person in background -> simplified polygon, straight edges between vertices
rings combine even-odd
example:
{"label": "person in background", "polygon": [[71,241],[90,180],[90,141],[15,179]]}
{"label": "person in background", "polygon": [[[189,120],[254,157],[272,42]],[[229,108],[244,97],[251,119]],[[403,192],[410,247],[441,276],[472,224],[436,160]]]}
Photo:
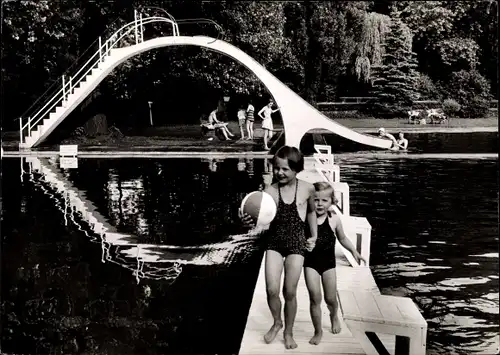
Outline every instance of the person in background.
{"label": "person in background", "polygon": [[254,138],[254,133],[253,129],[254,121],[254,112],[255,110],[253,105],[252,105],[250,101],[246,110],[246,126],[248,134],[248,140],[253,140]]}
{"label": "person in background", "polygon": [[399,149],[396,138],[391,134],[387,132],[386,132],[384,128],[379,128],[378,133],[380,137],[384,137],[390,139],[392,142],[391,150],[395,150]]}
{"label": "person in background", "polygon": [[398,147],[403,150],[407,150],[408,145],[408,141],[404,136],[403,132],[399,132],[399,136],[397,142]]}
{"label": "person in background", "polygon": [[272,138],[273,132],[273,124],[271,116],[272,113],[276,112],[281,109],[278,107],[277,109],[273,110],[272,108],[273,102],[271,101],[259,111],[258,115],[262,118],[262,128],[264,131],[264,148],[265,150],[269,150],[268,141]]}
{"label": "person in background", "polygon": [[[241,137],[241,139],[245,139],[245,128],[247,119],[246,114],[246,112],[244,108],[240,107],[240,108],[237,113]],[[250,133],[248,133],[249,138],[250,137]],[[247,130],[248,132],[248,127]]]}
{"label": "person in background", "polygon": [[222,122],[217,119],[216,115],[217,109],[214,109],[210,114],[208,120],[209,124],[213,126],[215,130],[216,129],[220,129],[227,141],[232,139],[228,137],[234,137],[234,134],[231,133],[227,127],[227,123]]}

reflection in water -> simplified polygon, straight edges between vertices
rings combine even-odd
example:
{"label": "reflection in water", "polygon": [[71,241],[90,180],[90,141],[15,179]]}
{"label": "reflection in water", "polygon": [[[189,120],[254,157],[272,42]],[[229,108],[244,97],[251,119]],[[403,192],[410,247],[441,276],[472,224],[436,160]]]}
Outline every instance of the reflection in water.
{"label": "reflection in water", "polygon": [[[230,264],[242,253],[249,253],[258,236],[249,234],[232,235],[222,242],[193,246],[162,245],[139,243],[137,236],[118,233],[115,227],[110,225],[85,196],[85,192],[77,188],[54,166],[54,162],[47,159],[32,157],[25,158],[29,164],[31,181],[46,194],[55,201],[57,207],[63,214],[66,225],[69,220],[89,237],[90,241],[102,243],[102,262],[109,261],[131,270],[139,283],[141,277],[156,280],[162,279],[173,281],[182,273],[182,265],[207,265]],[[128,217],[133,216],[138,229],[143,232],[148,232],[148,223],[138,208],[143,190],[143,185],[140,179],[121,181],[116,171],[111,171],[106,185],[110,199],[108,207],[111,211],[119,211],[118,216],[114,216],[119,223]],[[88,224],[93,233],[89,234],[75,218],[74,212],[79,213],[81,218]],[[41,172],[42,176],[37,180],[33,175],[33,171]],[[216,170],[216,162],[209,160],[209,166]],[[52,192],[43,185],[47,185],[56,191]],[[61,195],[65,201],[63,205],[60,201]]]}
{"label": "reflection in water", "polygon": [[[20,200],[11,199],[7,205],[12,225],[2,224],[3,241],[9,252],[3,256],[2,294],[5,329],[11,330],[9,344],[26,344],[27,353],[53,353],[56,340],[36,327],[47,327],[50,312],[65,315],[53,321],[53,331],[68,341],[103,334],[103,340],[77,340],[83,351],[91,352],[94,346],[122,337],[122,343],[143,344],[140,348],[121,347],[115,341],[95,353],[121,353],[154,354],[179,353],[234,354],[239,345],[259,265],[261,254],[254,252],[258,243],[235,227],[237,207],[244,195],[272,179],[270,161],[246,158],[218,161],[215,171],[198,159],[79,160],[79,169],[62,171],[52,162],[41,159],[42,178],[32,171],[36,190],[31,192],[28,183]],[[498,304],[498,239],[497,162],[495,158],[466,154],[452,159],[412,154],[402,156],[365,153],[336,155],[335,159],[341,168],[341,179],[349,184],[352,215],[366,217],[372,226],[371,267],[382,293],[412,297],[428,322],[428,354],[494,354],[499,344]],[[95,243],[82,242],[79,233],[48,227],[49,223],[59,223],[53,213],[58,210],[61,221],[79,229]],[[232,335],[222,334],[214,324],[231,316],[238,323]],[[89,308],[103,319],[113,319],[104,326],[86,313],[82,299],[92,303]],[[19,180],[16,161],[2,176],[14,175],[8,181]],[[144,292],[117,296],[122,290],[145,286]],[[100,254],[92,273],[79,264],[91,263],[95,253]],[[115,277],[117,271],[142,281],[140,286],[124,277]],[[256,257],[252,266],[239,262],[253,253]],[[106,297],[110,296],[109,310],[100,308]],[[32,344],[22,333],[39,336]],[[70,343],[61,353],[76,353]],[[45,191],[56,210],[40,194]],[[115,330],[118,324],[129,324],[130,328]],[[235,285],[228,298],[227,285]],[[169,286],[160,292],[164,278]],[[27,274],[37,281],[27,284]],[[65,288],[57,294],[58,281]],[[193,343],[193,333],[202,340]]]}
{"label": "reflection in water", "polygon": [[335,157],[341,168],[342,180],[350,183],[352,214],[366,216],[372,226],[372,270],[382,293],[410,297],[416,301],[428,323],[428,354],[496,354],[499,346],[498,297],[498,207],[496,178],[498,169],[497,160],[470,156],[455,160],[405,156],[373,159],[367,156],[342,155]]}

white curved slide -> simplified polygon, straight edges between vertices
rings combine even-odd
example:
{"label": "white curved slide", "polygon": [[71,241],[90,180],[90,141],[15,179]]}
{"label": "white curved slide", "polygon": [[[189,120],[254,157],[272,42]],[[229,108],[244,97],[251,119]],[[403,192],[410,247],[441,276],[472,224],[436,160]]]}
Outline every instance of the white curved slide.
{"label": "white curved slide", "polygon": [[333,121],[324,115],[289,88],[246,53],[234,46],[224,41],[204,36],[169,36],[152,39],[128,47],[111,49],[110,53],[85,79],[68,97],[63,106],[58,106],[55,113],[51,113],[36,130],[26,137],[23,146],[29,148],[40,144],[98,85],[113,69],[128,59],[141,53],[157,48],[169,46],[184,46],[189,45],[207,48],[231,57],[254,73],[268,90],[280,109],[285,131],[285,143],[298,148],[301,140],[305,133],[312,129],[326,129],[338,135],[361,144],[386,149],[390,148],[392,141],[359,133]]}

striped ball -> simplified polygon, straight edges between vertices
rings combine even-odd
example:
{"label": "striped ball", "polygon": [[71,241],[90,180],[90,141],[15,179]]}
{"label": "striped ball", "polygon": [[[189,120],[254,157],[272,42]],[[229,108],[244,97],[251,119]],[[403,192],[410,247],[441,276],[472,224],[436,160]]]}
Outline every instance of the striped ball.
{"label": "striped ball", "polygon": [[276,215],[277,207],[274,200],[271,195],[265,192],[258,191],[254,191],[246,195],[241,204],[240,208],[242,212],[250,215],[253,219],[257,227],[258,226],[265,226],[272,222]]}

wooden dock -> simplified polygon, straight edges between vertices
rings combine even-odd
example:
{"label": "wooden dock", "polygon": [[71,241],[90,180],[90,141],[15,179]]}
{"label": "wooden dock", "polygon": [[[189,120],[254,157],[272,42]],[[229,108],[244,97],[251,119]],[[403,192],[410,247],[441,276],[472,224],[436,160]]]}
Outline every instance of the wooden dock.
{"label": "wooden dock", "polygon": [[[309,341],[314,332],[309,310],[309,297],[302,271],[297,290],[298,309],[294,327],[294,338],[298,346],[296,349],[285,349],[282,330],[273,343],[265,344],[263,337],[272,325],[273,321],[267,302],[263,259],[255,288],[239,353],[241,355],[257,354],[261,355],[282,354],[368,354],[425,355],[427,324],[412,300],[408,298],[381,295],[369,267],[358,265],[351,255],[340,244],[336,242],[337,276],[337,283],[339,306],[339,316],[342,326],[340,334],[331,334],[329,312],[324,301],[322,303],[323,338],[319,345],[310,345]],[[332,209],[342,218],[346,234],[358,251],[369,263],[371,228],[366,218],[349,216],[349,194],[348,185],[339,181],[339,167],[334,165],[329,146],[315,146],[317,153],[313,160],[307,158],[304,170],[297,177],[312,183],[318,181],[328,181],[337,192],[341,192],[340,204]],[[279,296],[284,306],[283,295]]]}
{"label": "wooden dock", "polygon": [[[329,312],[324,302],[322,303],[323,317],[323,339],[319,345],[312,345],[308,343],[314,332],[309,312],[309,298],[304,279],[303,272],[300,279],[297,292],[298,310],[294,328],[294,338],[298,345],[297,349],[285,350],[282,330],[278,335],[274,342],[268,345],[264,342],[263,337],[272,324],[272,317],[267,304],[263,262],[261,266],[253,297],[239,354],[244,355],[257,354],[261,355],[282,354],[365,354],[365,352],[357,339],[353,337],[343,320],[341,311],[339,308],[339,317],[342,323],[342,331],[338,335],[330,332]],[[358,290],[366,292],[380,293],[369,267],[351,267],[337,243],[337,277],[339,290]],[[395,347],[394,335],[380,336],[381,341],[385,344],[388,351],[393,355]],[[284,305],[283,297],[281,296],[282,304]]]}

